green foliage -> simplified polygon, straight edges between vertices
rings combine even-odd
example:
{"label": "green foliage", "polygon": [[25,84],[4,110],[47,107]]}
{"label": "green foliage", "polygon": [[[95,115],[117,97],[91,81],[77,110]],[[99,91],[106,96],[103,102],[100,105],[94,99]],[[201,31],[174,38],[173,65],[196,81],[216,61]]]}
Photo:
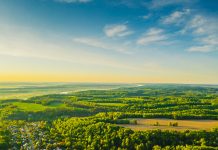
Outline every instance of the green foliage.
{"label": "green foliage", "polygon": [[[6,119],[14,118],[15,114],[21,114],[19,113],[35,115],[35,121],[37,121],[38,115],[44,112],[45,116],[43,120],[50,119],[51,115],[45,115],[50,113],[52,108],[56,117],[51,118],[64,117],[81,116],[88,116],[97,114],[101,112],[118,112],[122,113],[120,118],[158,118],[181,119],[218,119],[218,107],[217,102],[218,96],[217,94],[218,88],[211,86],[212,87],[194,86],[172,85],[147,85],[145,86],[130,88],[125,88],[113,90],[96,90],[84,91],[67,94],[55,94],[32,97],[24,101],[22,100],[10,100],[0,101],[0,112],[8,112],[1,115]],[[58,110],[66,112],[67,113],[56,113]],[[19,119],[26,119],[26,117],[16,118]],[[39,117],[40,120],[43,117]]]}
{"label": "green foliage", "polygon": [[152,130],[144,131],[133,131],[129,129],[121,127],[105,122],[106,118],[101,121],[98,120],[99,115],[95,117],[74,118],[66,119],[59,119],[55,120],[50,123],[46,122],[36,122],[32,123],[24,122],[14,122],[9,124],[9,128],[11,132],[13,138],[11,140],[12,146],[19,147],[27,145],[36,149],[54,149],[58,148],[65,149],[74,149],[78,150],[89,149],[94,149],[96,150],[101,149],[105,150],[112,149],[116,150],[119,149],[130,149],[134,150],[155,149],[180,149],[184,148],[189,149],[193,148],[195,149],[199,148],[200,149],[215,149],[218,145],[218,141],[217,137],[218,133],[218,129],[210,131],[183,131],[185,132],[171,131]]}
{"label": "green foliage", "polygon": [[172,126],[177,127],[178,126],[178,122],[171,122],[170,121],[169,126]]}
{"label": "green foliage", "polygon": [[[25,100],[13,99],[0,101],[0,149],[12,149],[13,147],[27,149],[54,149],[58,148],[65,149],[96,149],[94,150],[102,149],[109,150],[123,149],[140,150],[161,149],[165,150],[172,149],[191,149],[216,149],[218,141],[218,128],[211,131],[163,131],[159,130],[145,131],[136,131],[118,126],[117,124],[137,124],[136,118],[158,118],[181,119],[218,119],[218,107],[217,103],[218,97],[218,88],[213,86],[177,85],[151,85],[128,88],[122,88],[111,90],[94,90],[74,92],[66,94],[54,94],[32,97]],[[178,126],[178,122],[170,122],[169,126]],[[58,86],[58,90],[62,89],[68,89],[71,87]],[[22,88],[23,91],[30,91],[26,88]],[[159,121],[154,125],[160,126]],[[54,87],[50,89],[56,91]]]}
{"label": "green foliage", "polygon": [[157,122],[153,125],[156,126],[160,126],[159,122]]}

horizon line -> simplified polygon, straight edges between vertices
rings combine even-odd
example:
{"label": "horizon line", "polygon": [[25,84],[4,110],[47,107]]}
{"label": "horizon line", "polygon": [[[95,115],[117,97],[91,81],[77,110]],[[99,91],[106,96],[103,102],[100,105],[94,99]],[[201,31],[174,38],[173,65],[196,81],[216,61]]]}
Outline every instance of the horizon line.
{"label": "horizon line", "polygon": [[91,84],[171,84],[180,85],[178,84],[183,85],[217,85],[218,87],[218,83],[191,83],[185,82],[181,83],[177,82],[106,82],[94,81],[88,82],[90,81],[83,81],[85,82],[79,81],[72,81],[66,82],[68,81],[63,82],[59,81],[0,81],[0,83],[59,83],[70,84],[74,83],[79,84],[86,84],[84,83]]}

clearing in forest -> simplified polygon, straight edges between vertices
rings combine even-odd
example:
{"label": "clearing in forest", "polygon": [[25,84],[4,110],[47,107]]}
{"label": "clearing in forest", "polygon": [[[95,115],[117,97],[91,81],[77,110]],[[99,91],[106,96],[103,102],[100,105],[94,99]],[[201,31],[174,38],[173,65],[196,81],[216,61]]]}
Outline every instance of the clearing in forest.
{"label": "clearing in forest", "polygon": [[[181,131],[188,130],[210,130],[214,128],[218,128],[218,120],[182,120],[164,119],[134,119],[137,120],[137,124],[128,124],[118,125],[125,127],[130,128],[133,130],[137,130],[139,131],[156,129],[167,130],[177,130]],[[178,126],[174,126],[171,124],[176,123],[178,124]]]}

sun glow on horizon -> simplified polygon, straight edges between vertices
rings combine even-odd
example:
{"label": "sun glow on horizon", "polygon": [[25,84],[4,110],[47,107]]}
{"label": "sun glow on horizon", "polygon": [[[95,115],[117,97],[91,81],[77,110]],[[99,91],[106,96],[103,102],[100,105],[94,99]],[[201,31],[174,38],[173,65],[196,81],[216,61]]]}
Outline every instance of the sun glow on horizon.
{"label": "sun glow on horizon", "polygon": [[45,1],[25,0],[21,1],[11,0],[1,2],[0,9],[0,81],[69,82],[130,82],[163,83],[218,83],[218,27],[218,20],[216,2],[197,1],[191,2],[169,2],[165,1],[157,2],[152,0],[148,2],[146,6],[141,2],[125,1],[105,1],[99,2],[94,0],[85,2],[77,1],[59,1],[53,0]]}

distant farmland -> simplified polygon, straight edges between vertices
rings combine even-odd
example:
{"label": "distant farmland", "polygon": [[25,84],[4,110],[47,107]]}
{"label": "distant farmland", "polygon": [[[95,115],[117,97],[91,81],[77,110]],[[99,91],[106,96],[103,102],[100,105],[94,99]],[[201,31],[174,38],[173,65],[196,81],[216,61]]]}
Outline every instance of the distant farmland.
{"label": "distant farmland", "polygon": [[68,94],[76,91],[87,90],[100,90],[113,89],[123,87],[133,87],[137,85],[123,84],[109,84],[81,83],[24,83],[12,83],[14,82],[6,83],[7,82],[1,83],[0,81],[0,100],[13,99],[26,99],[31,97],[36,96],[51,94]]}
{"label": "distant farmland", "polygon": [[[218,127],[218,120],[182,120],[164,119],[135,119],[137,120],[137,124],[119,125],[125,127],[130,128],[133,130],[137,131],[150,130],[154,129],[169,130],[176,130],[180,131],[189,130],[210,130]],[[171,123],[178,123],[178,126],[172,126],[168,125]]]}

